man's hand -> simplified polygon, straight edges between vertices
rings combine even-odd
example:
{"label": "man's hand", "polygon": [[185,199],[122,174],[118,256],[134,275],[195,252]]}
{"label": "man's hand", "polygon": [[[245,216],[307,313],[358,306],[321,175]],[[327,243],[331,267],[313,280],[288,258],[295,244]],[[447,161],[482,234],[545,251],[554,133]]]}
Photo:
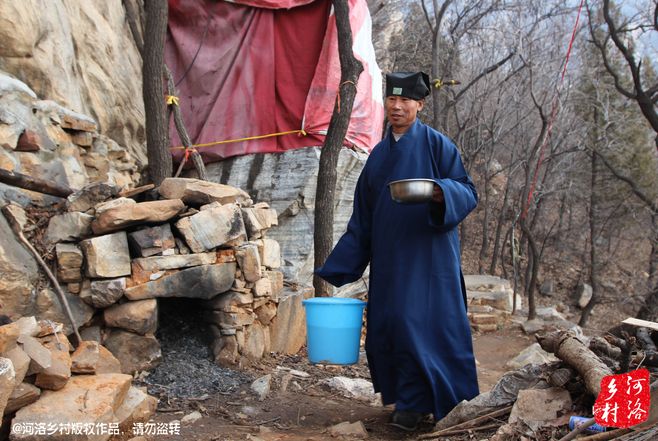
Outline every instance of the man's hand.
{"label": "man's hand", "polygon": [[444,201],[444,197],[442,189],[436,183],[433,188],[432,201],[438,203],[443,203]]}

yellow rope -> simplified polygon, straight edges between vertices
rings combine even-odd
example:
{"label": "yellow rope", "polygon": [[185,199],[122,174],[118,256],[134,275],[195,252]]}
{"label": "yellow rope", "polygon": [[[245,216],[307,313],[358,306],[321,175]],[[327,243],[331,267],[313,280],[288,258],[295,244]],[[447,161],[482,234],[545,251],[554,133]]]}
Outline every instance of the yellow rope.
{"label": "yellow rope", "polygon": [[[235,139],[229,140],[218,141],[207,143],[199,144],[195,144],[190,147],[194,148],[198,148],[207,147],[215,145],[231,143],[238,142],[261,139],[291,134],[300,134],[301,136],[305,136],[308,134],[302,129],[298,129],[300,130],[295,130],[283,132],[255,136]],[[170,150],[174,150],[185,149],[185,146],[178,146],[174,147],[171,147]]]}
{"label": "yellow rope", "polygon": [[179,104],[179,98],[176,96],[170,95],[166,95],[166,104],[169,105],[174,105],[178,106]]}
{"label": "yellow rope", "polygon": [[461,82],[457,80],[448,80],[444,81],[440,79],[434,79],[433,82],[434,87],[438,89],[444,86],[450,86],[457,85],[461,84]]}

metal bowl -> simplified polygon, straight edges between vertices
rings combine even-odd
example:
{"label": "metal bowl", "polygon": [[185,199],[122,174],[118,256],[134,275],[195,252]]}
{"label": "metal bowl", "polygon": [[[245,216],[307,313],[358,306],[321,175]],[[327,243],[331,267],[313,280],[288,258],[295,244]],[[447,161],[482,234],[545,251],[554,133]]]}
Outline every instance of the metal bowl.
{"label": "metal bowl", "polygon": [[431,201],[434,187],[435,185],[434,181],[430,179],[418,178],[420,179],[408,179],[393,181],[388,184],[392,199],[397,202],[406,204],[427,202]]}

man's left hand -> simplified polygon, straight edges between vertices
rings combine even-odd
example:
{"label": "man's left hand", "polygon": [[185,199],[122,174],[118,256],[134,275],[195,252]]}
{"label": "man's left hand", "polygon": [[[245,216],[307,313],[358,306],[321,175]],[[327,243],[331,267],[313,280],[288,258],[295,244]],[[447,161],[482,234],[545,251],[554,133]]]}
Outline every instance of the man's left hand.
{"label": "man's left hand", "polygon": [[432,200],[434,202],[439,203],[443,203],[444,201],[444,197],[443,192],[440,186],[436,184],[435,184],[433,189]]}

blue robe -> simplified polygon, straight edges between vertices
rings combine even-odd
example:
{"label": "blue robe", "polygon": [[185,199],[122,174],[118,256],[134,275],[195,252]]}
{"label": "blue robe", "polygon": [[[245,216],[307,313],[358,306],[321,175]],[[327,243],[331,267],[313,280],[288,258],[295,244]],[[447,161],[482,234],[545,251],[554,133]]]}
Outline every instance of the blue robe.
{"label": "blue robe", "polygon": [[[375,391],[381,392],[384,404],[395,404],[397,409],[433,414],[436,420],[443,418],[458,402],[478,396],[478,388],[470,328],[466,313],[466,295],[461,268],[459,240],[457,226],[477,205],[477,193],[471,180],[464,168],[457,148],[447,137],[417,120],[396,143],[391,132],[373,149],[357,182],[353,212],[345,232],[323,266],[315,273],[336,287],[358,280],[370,262],[370,282],[367,309],[366,353]],[[446,202],[439,204],[434,202],[409,205],[396,203],[391,198],[387,184],[392,181],[410,178],[430,178],[441,187]]]}

